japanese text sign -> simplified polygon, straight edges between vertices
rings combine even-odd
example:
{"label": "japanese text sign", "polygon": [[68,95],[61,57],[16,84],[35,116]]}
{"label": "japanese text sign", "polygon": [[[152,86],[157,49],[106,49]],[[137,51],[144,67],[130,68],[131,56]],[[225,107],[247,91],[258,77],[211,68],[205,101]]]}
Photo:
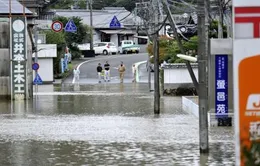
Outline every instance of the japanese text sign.
{"label": "japanese text sign", "polygon": [[228,55],[216,55],[215,58],[215,68],[216,66],[215,73],[215,91],[216,97],[215,95],[215,100],[216,106],[215,104],[216,113],[217,117],[221,117],[229,115],[228,114]]}
{"label": "japanese text sign", "polygon": [[12,94],[15,96],[18,95],[22,95],[24,98],[26,95],[26,49],[26,22],[26,18],[22,17],[20,18],[12,18],[11,35],[12,50],[11,50],[12,70],[12,86],[13,90]]}

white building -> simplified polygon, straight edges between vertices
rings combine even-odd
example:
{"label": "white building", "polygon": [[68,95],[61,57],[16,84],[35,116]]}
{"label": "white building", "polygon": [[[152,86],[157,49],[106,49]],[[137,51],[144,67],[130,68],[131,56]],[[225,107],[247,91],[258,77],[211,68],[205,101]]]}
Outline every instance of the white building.
{"label": "white building", "polygon": [[[44,84],[45,83],[52,83],[54,82],[53,65],[53,58],[57,57],[57,48],[56,44],[39,44],[37,45],[38,49],[38,63],[40,67],[39,68],[38,73],[40,76]],[[35,78],[35,72],[32,74],[34,75],[33,78]],[[33,58],[35,58],[35,54],[33,54]]]}

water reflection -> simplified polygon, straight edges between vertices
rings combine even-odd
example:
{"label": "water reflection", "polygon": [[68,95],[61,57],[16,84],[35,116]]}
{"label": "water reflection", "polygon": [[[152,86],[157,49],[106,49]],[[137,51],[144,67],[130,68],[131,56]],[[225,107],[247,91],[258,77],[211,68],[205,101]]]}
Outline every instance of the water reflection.
{"label": "water reflection", "polygon": [[215,160],[215,156],[219,156],[219,154],[234,155],[231,149],[227,148],[226,150],[218,151],[214,150],[214,147],[219,146],[229,146],[215,144],[211,145],[212,152],[208,155],[199,155],[197,148],[198,144],[175,144],[165,143],[157,144],[146,142],[147,143],[130,142],[120,143],[116,142],[112,143],[102,143],[90,144],[87,142],[42,142],[29,141],[25,142],[13,142],[12,144],[0,142],[0,149],[6,151],[4,155],[0,152],[0,164],[5,166],[18,165],[68,165],[135,165],[156,165],[169,166],[167,165],[185,166],[189,165],[196,166],[204,166],[208,165],[213,166],[218,166],[220,165],[231,166],[235,164],[233,158],[222,160]]}

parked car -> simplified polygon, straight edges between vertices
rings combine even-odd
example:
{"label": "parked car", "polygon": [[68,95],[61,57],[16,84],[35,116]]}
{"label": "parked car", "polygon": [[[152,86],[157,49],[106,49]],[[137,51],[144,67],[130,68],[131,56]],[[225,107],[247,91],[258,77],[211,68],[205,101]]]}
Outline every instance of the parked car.
{"label": "parked car", "polygon": [[93,48],[95,52],[95,54],[105,54],[103,55],[115,54],[119,51],[118,50],[115,44],[111,42],[98,42],[100,43],[95,43],[93,46]]}
{"label": "parked car", "polygon": [[119,49],[119,51],[121,54],[134,53],[139,53],[140,49],[141,48],[137,45],[135,45],[135,43],[131,40],[124,40],[122,41],[121,41]]}

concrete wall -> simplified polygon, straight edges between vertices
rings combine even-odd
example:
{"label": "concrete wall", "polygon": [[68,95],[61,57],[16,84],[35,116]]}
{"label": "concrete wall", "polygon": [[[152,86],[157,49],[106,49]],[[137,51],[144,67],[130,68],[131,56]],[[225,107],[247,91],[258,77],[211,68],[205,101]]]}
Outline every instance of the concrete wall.
{"label": "concrete wall", "polygon": [[[53,70],[53,59],[51,58],[40,58],[39,57],[38,62],[40,66],[39,71],[38,69],[38,74],[39,74],[41,78],[44,83],[52,83],[54,81]],[[35,72],[33,74],[35,79]]]}
{"label": "concrete wall", "polygon": [[101,42],[101,33],[98,31],[94,30],[93,33],[93,40],[94,44],[96,42]]}
{"label": "concrete wall", "polygon": [[7,22],[0,22],[0,48],[9,48],[10,43],[9,36],[10,36],[9,31],[9,26]]}
{"label": "concrete wall", "polygon": [[[40,50],[38,53],[38,63],[40,67],[38,71],[39,74],[41,78],[44,83],[52,83],[54,79],[53,68],[53,58],[57,57],[57,45],[55,44],[39,44],[38,46],[38,50]],[[34,77],[35,79],[35,72],[33,72]],[[35,57],[35,54],[33,54],[33,57]]]}
{"label": "concrete wall", "polygon": [[0,98],[5,97],[9,95],[10,96],[11,91],[10,86],[11,88],[10,77],[10,71],[9,73],[10,66],[9,49],[0,49]]}
{"label": "concrete wall", "polygon": [[[164,65],[164,89],[173,89],[177,88],[181,86],[189,87],[193,87],[193,83],[191,79],[190,75],[186,66],[184,63],[180,63],[176,64],[168,64]],[[198,80],[198,68],[197,64],[192,64],[192,67],[195,75]]]}
{"label": "concrete wall", "polygon": [[[192,81],[189,73],[187,69],[188,68],[174,68],[170,69],[165,69],[164,72],[164,83],[169,84],[173,83],[174,84],[179,84],[183,83],[187,84],[188,83],[192,83]],[[196,68],[194,68],[194,73],[197,78],[198,78],[198,69]]]}
{"label": "concrete wall", "polygon": [[118,48],[118,34],[111,34],[111,38],[110,41],[113,42]]}
{"label": "concrete wall", "polygon": [[198,118],[199,118],[199,107],[196,101],[194,100],[198,100],[198,97],[187,97],[183,96],[182,99],[182,110],[194,115]]}
{"label": "concrete wall", "polygon": [[0,98],[5,98],[9,96],[10,99],[11,90],[10,75],[10,66],[9,47],[9,34],[9,27],[8,22],[0,22]]}

